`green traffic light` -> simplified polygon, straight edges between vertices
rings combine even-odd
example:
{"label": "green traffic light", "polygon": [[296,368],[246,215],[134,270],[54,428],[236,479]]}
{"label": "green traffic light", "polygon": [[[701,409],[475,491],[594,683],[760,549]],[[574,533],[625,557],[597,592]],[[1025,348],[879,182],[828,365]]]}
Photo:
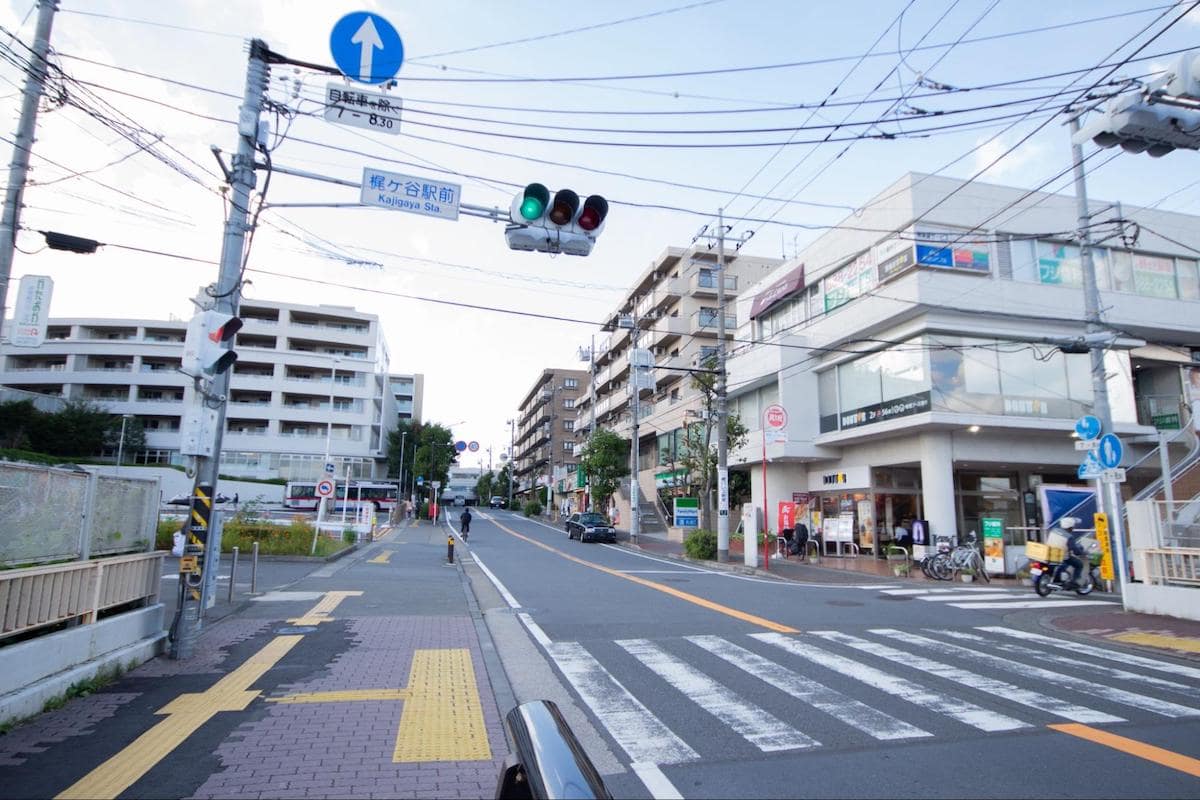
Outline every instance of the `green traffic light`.
{"label": "green traffic light", "polygon": [[523,193],[523,198],[519,211],[523,219],[530,221],[536,221],[542,217],[550,198],[549,190],[543,184],[537,183],[528,184]]}
{"label": "green traffic light", "polygon": [[544,206],[537,198],[531,197],[526,197],[520,208],[520,212],[523,218],[531,221],[538,219],[542,216],[544,210]]}

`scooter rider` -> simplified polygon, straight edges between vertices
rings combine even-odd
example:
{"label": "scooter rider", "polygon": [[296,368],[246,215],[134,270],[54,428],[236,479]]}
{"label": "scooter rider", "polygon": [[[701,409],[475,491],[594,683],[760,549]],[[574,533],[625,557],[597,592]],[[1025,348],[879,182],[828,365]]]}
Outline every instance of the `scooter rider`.
{"label": "scooter rider", "polygon": [[1081,557],[1086,555],[1086,550],[1082,543],[1085,533],[1075,529],[1081,520],[1074,517],[1064,517],[1059,522],[1058,526],[1067,539],[1066,557],[1058,569],[1055,583],[1061,584],[1065,577],[1066,569],[1069,565],[1072,569],[1071,581],[1066,584],[1066,589],[1082,585],[1082,580],[1087,568],[1084,561]]}

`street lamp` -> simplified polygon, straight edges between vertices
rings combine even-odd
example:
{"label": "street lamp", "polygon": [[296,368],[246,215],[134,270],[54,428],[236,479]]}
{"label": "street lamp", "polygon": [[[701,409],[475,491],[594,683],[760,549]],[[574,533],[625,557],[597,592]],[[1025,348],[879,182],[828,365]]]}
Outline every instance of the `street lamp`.
{"label": "street lamp", "polygon": [[[404,485],[404,467],[405,439],[407,435],[407,431],[402,431],[398,482],[398,489],[396,507],[396,512],[400,509],[403,501]],[[394,511],[393,518],[399,519]]]}
{"label": "street lamp", "polygon": [[123,457],[123,448],[126,429],[126,424],[129,419],[133,418],[133,414],[123,414],[122,419],[115,476],[119,476],[119,472]]}

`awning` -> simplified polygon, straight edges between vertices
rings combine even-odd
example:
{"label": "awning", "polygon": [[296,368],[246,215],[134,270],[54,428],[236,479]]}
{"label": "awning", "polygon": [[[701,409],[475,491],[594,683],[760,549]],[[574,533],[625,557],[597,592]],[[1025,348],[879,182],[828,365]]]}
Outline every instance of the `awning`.
{"label": "awning", "polygon": [[754,298],[750,313],[750,318],[755,318],[805,287],[805,267],[803,263],[798,266]]}

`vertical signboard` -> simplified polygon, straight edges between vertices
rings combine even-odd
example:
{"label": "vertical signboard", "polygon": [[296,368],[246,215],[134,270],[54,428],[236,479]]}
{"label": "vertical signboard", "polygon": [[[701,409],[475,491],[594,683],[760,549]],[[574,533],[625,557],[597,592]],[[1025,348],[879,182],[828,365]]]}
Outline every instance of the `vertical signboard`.
{"label": "vertical signboard", "polygon": [[778,501],[777,529],[781,532],[785,530],[794,530],[796,525],[796,512],[797,508],[795,503],[790,501]]}
{"label": "vertical signboard", "polygon": [[1093,515],[1095,535],[1100,547],[1102,556],[1100,567],[1101,578],[1108,581],[1114,580],[1114,571],[1108,527],[1107,513],[1098,512]]}
{"label": "vertical signboard", "polygon": [[54,281],[48,276],[34,275],[24,275],[20,281],[12,325],[9,335],[10,343],[15,346],[28,347],[38,347],[44,342]]}
{"label": "vertical signboard", "polygon": [[981,518],[984,554],[984,564],[989,573],[998,574],[1004,574],[1003,520],[998,518]]}

